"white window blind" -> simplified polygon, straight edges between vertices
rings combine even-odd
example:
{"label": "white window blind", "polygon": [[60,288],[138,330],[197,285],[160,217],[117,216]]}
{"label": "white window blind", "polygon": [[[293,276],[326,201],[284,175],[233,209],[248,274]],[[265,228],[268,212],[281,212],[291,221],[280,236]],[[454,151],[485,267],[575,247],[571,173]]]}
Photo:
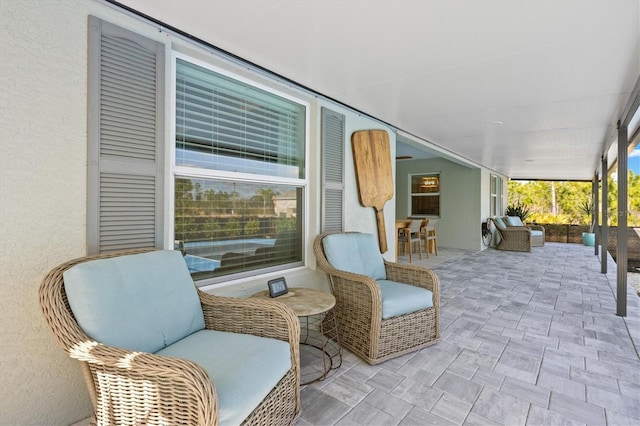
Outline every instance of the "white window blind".
{"label": "white window blind", "polygon": [[216,170],[250,173],[295,178],[304,178],[304,152],[305,106],[177,58],[176,70],[176,165],[197,167]]}

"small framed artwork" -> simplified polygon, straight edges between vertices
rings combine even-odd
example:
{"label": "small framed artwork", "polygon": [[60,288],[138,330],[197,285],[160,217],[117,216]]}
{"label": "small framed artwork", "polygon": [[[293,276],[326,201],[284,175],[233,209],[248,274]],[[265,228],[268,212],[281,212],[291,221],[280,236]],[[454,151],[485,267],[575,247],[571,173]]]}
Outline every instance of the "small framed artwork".
{"label": "small framed artwork", "polygon": [[272,298],[288,293],[288,288],[284,277],[280,277],[275,279],[268,281],[269,294]]}

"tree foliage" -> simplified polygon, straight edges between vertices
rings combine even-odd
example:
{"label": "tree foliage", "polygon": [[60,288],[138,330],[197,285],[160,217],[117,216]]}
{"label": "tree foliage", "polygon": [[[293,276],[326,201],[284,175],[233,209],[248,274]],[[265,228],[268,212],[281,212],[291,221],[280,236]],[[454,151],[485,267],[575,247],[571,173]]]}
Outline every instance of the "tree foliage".
{"label": "tree foliage", "polygon": [[[523,205],[531,212],[527,220],[539,223],[576,224],[591,224],[591,216],[589,212],[592,205],[591,182],[561,181],[514,181],[508,181],[508,197],[507,202],[509,206]],[[640,226],[640,176],[628,171],[628,226]],[[609,177],[607,182],[608,188],[608,221],[610,226],[616,226],[618,222],[617,203],[618,186],[615,178]],[[601,212],[601,203],[597,209]]]}

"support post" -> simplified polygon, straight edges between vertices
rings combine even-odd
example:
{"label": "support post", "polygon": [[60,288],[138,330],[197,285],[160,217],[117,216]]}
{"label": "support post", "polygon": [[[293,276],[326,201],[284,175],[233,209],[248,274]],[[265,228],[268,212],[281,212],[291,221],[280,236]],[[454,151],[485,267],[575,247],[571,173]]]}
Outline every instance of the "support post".
{"label": "support post", "polygon": [[628,178],[627,174],[628,164],[628,127],[619,123],[618,128],[618,226],[616,262],[617,266],[617,308],[616,315],[626,317],[627,299],[628,250],[628,232],[627,228],[628,204]]}
{"label": "support post", "polygon": [[591,231],[595,233],[594,255],[598,255],[599,250],[598,241],[598,234],[597,230],[598,224],[598,174],[596,170],[592,179],[592,198],[591,196],[592,207],[590,216],[591,222]]}
{"label": "support post", "polygon": [[601,183],[602,199],[601,214],[602,218],[601,235],[601,273],[607,273],[608,235],[608,213],[607,215],[608,207],[608,162],[607,157],[605,154],[602,158],[602,172]]}

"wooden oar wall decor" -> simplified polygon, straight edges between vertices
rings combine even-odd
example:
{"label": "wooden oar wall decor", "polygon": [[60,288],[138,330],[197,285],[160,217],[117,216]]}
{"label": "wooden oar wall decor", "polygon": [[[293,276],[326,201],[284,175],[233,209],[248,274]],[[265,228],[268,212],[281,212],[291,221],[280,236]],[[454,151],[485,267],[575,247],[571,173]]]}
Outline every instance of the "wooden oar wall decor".
{"label": "wooden oar wall decor", "polygon": [[377,225],[380,252],[384,253],[388,250],[383,209],[385,203],[393,197],[394,187],[388,133],[384,130],[365,130],[354,132],[351,137],[356,177],[360,203],[365,207],[374,207]]}

